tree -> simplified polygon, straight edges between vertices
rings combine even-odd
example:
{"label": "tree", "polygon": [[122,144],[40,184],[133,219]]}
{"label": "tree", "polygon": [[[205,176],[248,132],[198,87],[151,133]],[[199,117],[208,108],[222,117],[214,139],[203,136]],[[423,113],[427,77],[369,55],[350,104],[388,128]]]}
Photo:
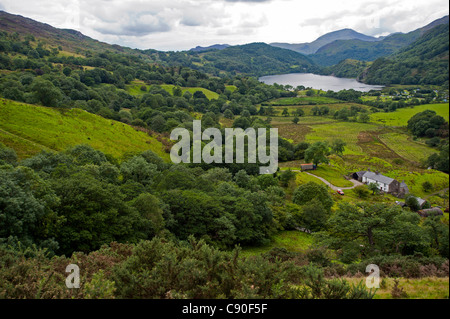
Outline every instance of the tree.
{"label": "tree", "polygon": [[281,115],[286,117],[290,115],[288,109],[286,108],[284,108],[282,113],[283,114]]}
{"label": "tree", "polygon": [[43,79],[37,76],[33,81],[32,86],[31,84],[31,89],[36,99],[45,106],[52,107],[56,107],[62,98],[62,94],[61,94],[60,90],[55,87],[52,82]]}
{"label": "tree", "polygon": [[446,123],[445,119],[441,116],[437,115],[435,111],[431,110],[425,110],[425,111],[418,113],[411,117],[408,121],[407,128],[416,136],[422,137],[425,136],[431,137],[435,136],[437,131],[440,127]]}
{"label": "tree", "polygon": [[153,195],[148,193],[141,193],[137,198],[132,201],[132,205],[139,213],[142,217],[152,222],[151,223],[152,232],[149,237],[159,233],[164,229],[165,224],[163,216],[163,211],[161,208],[161,204],[159,199]]}
{"label": "tree", "polygon": [[359,117],[359,122],[364,123],[368,123],[370,121],[370,117],[368,113],[364,112],[360,114]]}
{"label": "tree", "polygon": [[75,251],[89,252],[98,249],[104,244],[114,241],[133,241],[147,238],[149,222],[140,216],[135,210],[130,208],[124,201],[124,197],[118,186],[97,179],[87,172],[81,172],[57,180],[52,184],[56,194],[61,200],[56,210],[59,216],[64,217],[64,222],[57,231],[57,239],[60,245],[59,253],[70,254]]}
{"label": "tree", "polygon": [[319,107],[315,106],[313,107],[312,107],[311,111],[314,116],[316,116],[320,114],[320,111]]}
{"label": "tree", "polygon": [[14,246],[20,242],[23,246],[28,247],[34,245],[47,248],[54,253],[58,248],[58,243],[55,239],[58,228],[64,220],[54,212],[59,202],[59,199],[49,184],[30,168],[21,166],[15,169],[0,169],[0,243],[7,243]]}
{"label": "tree", "polygon": [[230,109],[226,109],[224,113],[224,117],[228,119],[234,119],[234,115],[232,111]]}
{"label": "tree", "polygon": [[281,184],[283,187],[287,187],[290,181],[295,179],[296,175],[291,169],[289,169],[281,173],[279,177]]}
{"label": "tree", "polygon": [[125,182],[129,180],[140,183],[145,186],[152,184],[157,174],[157,167],[155,164],[149,163],[141,156],[136,156],[122,163],[120,170],[123,176],[123,179]]}
{"label": "tree", "polygon": [[329,215],[326,210],[321,203],[317,198],[313,198],[312,200],[302,207],[302,212],[301,219],[304,226],[308,229],[314,232],[322,230],[325,226],[327,222]]}
{"label": "tree", "polygon": [[174,86],[172,90],[174,96],[179,97],[183,96],[182,95],[182,89],[178,86]]}
{"label": "tree", "polygon": [[325,105],[325,106],[320,107],[320,112],[319,110],[320,115],[326,115],[328,114],[330,110],[328,106]]}
{"label": "tree", "polygon": [[416,195],[410,194],[408,194],[405,198],[405,202],[406,206],[410,208],[413,211],[417,211],[421,208],[419,203],[417,199],[418,198],[414,196]]}
{"label": "tree", "polygon": [[333,206],[333,202],[332,198],[329,193],[327,187],[321,184],[318,184],[314,182],[310,182],[300,185],[294,192],[292,202],[298,205],[305,205],[312,201],[313,199],[317,199],[322,205],[325,210],[330,211],[332,206]]}
{"label": "tree", "polygon": [[[419,227],[420,220],[419,216],[414,213],[403,211],[400,206],[377,203],[360,203],[355,205],[348,203],[340,203],[338,209],[330,218],[327,223],[328,227],[327,232],[319,234],[318,241],[332,249],[338,250],[346,262],[350,262],[364,255],[371,255],[381,250],[385,253],[394,252],[407,252],[408,247],[414,246],[419,247],[426,243],[425,232]],[[351,250],[353,254],[348,254]]]}
{"label": "tree", "polygon": [[424,192],[429,192],[433,189],[433,185],[428,181],[426,181],[422,183],[422,188]]}
{"label": "tree", "polygon": [[379,187],[377,183],[370,183],[368,184],[368,188],[371,192],[372,190],[372,195],[375,195],[376,192],[378,194],[379,190],[380,191]]}
{"label": "tree", "polygon": [[152,129],[157,132],[161,132],[165,131],[166,127],[166,121],[163,116],[159,115],[158,115],[151,119],[150,124],[151,129]]}
{"label": "tree", "polygon": [[318,165],[321,163],[328,163],[329,161],[327,157],[329,154],[329,147],[327,143],[325,142],[317,142],[308,147],[308,148],[305,152],[305,161],[308,162],[312,162],[316,165]]}
{"label": "tree", "polygon": [[293,117],[295,118],[291,121],[295,124],[298,124],[299,120],[300,120],[299,117],[295,116],[297,117]]}
{"label": "tree", "polygon": [[16,165],[17,163],[18,158],[16,152],[11,148],[9,148],[0,143],[0,166],[4,164]]}
{"label": "tree", "polygon": [[65,67],[63,70],[63,74],[67,76],[70,76],[72,71],[72,69],[68,67]]}
{"label": "tree", "polygon": [[346,144],[343,140],[339,139],[334,139],[331,144],[331,148],[332,152],[336,154],[337,155],[341,156],[343,153],[345,149]]}
{"label": "tree", "polygon": [[304,116],[305,113],[303,109],[301,108],[296,108],[294,112],[294,115],[300,117]]}
{"label": "tree", "polygon": [[353,190],[358,197],[359,198],[363,199],[368,197],[369,193],[369,191],[366,186],[362,185],[358,185],[360,186],[356,186]]}
{"label": "tree", "polygon": [[448,258],[449,256],[449,227],[442,222],[440,216],[428,216],[424,222],[423,225],[425,229],[430,236],[432,240],[432,247],[438,251],[443,257]]}
{"label": "tree", "polygon": [[250,177],[245,170],[239,170],[235,175],[233,179],[238,186],[242,188],[247,188],[249,185],[250,181]]}

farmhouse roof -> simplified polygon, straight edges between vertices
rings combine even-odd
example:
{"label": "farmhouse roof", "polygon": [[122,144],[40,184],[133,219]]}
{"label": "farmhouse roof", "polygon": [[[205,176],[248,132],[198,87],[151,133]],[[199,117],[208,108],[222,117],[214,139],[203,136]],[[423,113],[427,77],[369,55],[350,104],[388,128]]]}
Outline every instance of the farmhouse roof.
{"label": "farmhouse roof", "polygon": [[443,214],[442,210],[437,207],[431,207],[433,208],[419,210],[418,212],[420,216],[426,217],[432,215],[443,215]]}
{"label": "farmhouse roof", "polygon": [[421,198],[417,197],[416,197],[417,200],[419,205],[421,206],[427,201]]}
{"label": "farmhouse roof", "polygon": [[409,191],[409,189],[407,185],[403,180],[400,184],[400,188],[402,189],[402,188]]}
{"label": "farmhouse roof", "polygon": [[442,210],[440,208],[436,207],[431,207],[433,208],[429,208],[420,210],[422,212],[434,212],[441,213],[442,215]]}
{"label": "farmhouse roof", "polygon": [[358,171],[360,172],[355,172],[355,175],[356,173],[358,177],[362,177],[366,172],[367,171]]}
{"label": "farmhouse roof", "polygon": [[363,176],[363,177],[368,178],[377,182],[389,185],[390,184],[394,181],[396,180],[394,179],[380,174],[374,173],[376,172],[367,171]]}

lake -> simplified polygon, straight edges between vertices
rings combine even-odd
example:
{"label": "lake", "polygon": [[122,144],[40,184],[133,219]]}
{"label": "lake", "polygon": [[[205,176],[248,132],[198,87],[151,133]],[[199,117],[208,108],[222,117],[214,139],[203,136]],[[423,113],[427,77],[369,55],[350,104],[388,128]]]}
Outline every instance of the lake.
{"label": "lake", "polygon": [[289,74],[285,74],[266,76],[260,77],[258,81],[268,84],[272,84],[276,83],[281,85],[290,85],[294,87],[301,85],[315,89],[320,89],[326,91],[331,90],[336,92],[345,89],[353,89],[358,91],[367,92],[371,90],[381,90],[383,86],[370,85],[358,82],[354,79],[345,78],[341,78],[330,76],[319,75],[308,73],[293,73]]}

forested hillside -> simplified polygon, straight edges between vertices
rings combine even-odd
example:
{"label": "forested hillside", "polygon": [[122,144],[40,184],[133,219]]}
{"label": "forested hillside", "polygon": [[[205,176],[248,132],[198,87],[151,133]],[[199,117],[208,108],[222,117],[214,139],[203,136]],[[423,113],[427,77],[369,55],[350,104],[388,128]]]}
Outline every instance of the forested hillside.
{"label": "forested hillside", "polygon": [[435,27],[414,42],[390,57],[377,59],[360,77],[362,81],[372,84],[423,84],[448,85],[449,34],[449,23]]}
{"label": "forested hillside", "polygon": [[324,66],[330,66],[338,63],[346,59],[352,59],[364,61],[373,61],[378,58],[388,56],[407,46],[417,40],[429,30],[439,25],[448,24],[448,16],[447,16],[432,22],[428,25],[405,34],[401,33],[395,33],[390,35],[379,41],[365,41],[360,39],[342,40],[338,40],[323,46],[314,54],[310,55],[310,58],[319,65]]}

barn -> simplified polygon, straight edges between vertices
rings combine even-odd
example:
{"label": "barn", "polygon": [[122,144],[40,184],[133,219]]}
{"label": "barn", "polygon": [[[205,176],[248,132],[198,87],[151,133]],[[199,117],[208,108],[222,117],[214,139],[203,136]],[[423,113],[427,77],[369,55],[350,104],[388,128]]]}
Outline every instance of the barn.
{"label": "barn", "polygon": [[316,169],[316,165],[315,165],[312,163],[309,163],[305,164],[301,164],[300,167],[301,165],[301,170],[303,171],[310,170],[314,170]]}
{"label": "barn", "polygon": [[352,174],[352,178],[355,180],[362,182],[363,176],[366,172],[367,171],[358,171],[360,172],[356,172]]}
{"label": "barn", "polygon": [[423,217],[436,216],[443,215],[443,213],[441,209],[437,207],[433,207],[433,208],[419,210],[418,213],[419,215]]}

